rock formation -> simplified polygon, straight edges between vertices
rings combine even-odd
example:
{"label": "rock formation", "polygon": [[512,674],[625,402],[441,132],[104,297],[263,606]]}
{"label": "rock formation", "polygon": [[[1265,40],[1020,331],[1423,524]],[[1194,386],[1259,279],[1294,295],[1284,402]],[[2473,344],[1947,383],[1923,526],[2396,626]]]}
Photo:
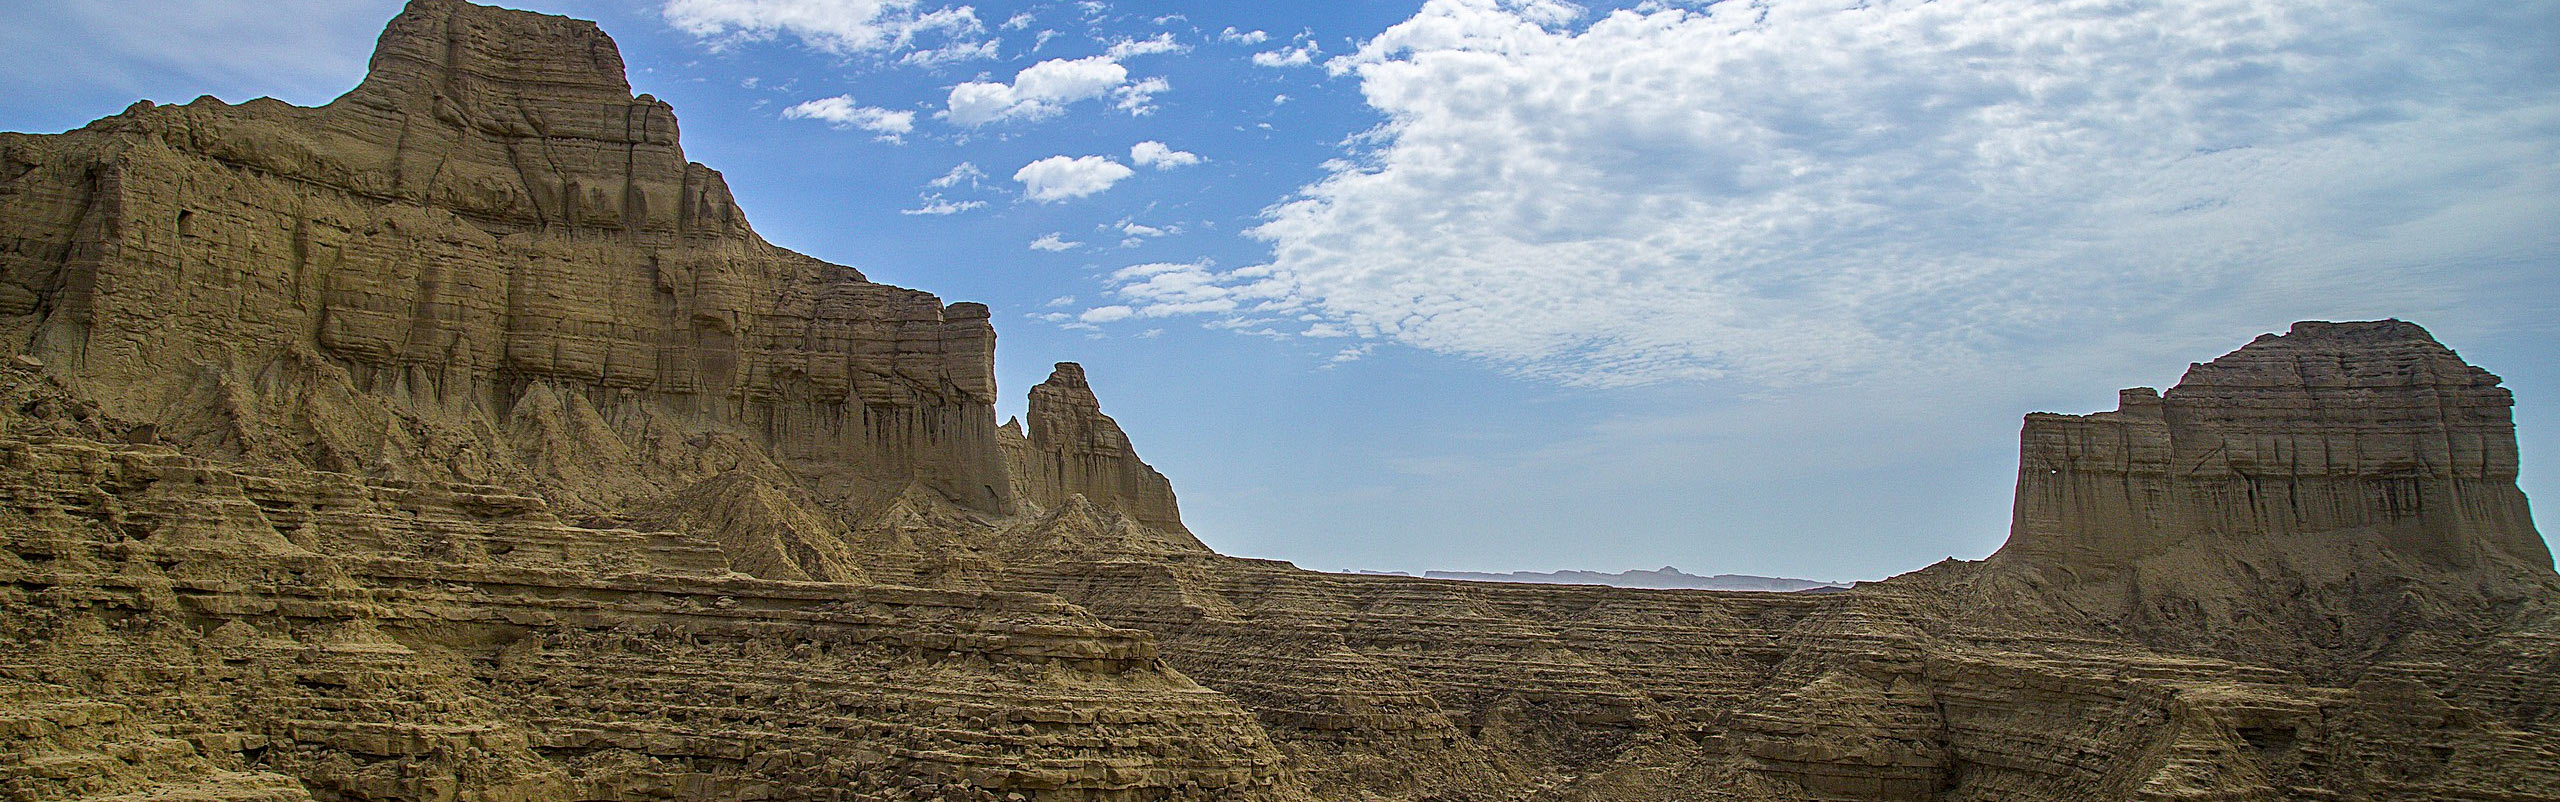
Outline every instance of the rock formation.
{"label": "rock formation", "polygon": [[1999,800],[2560,799],[2560,584],[2516,487],[2514,433],[2498,383],[2407,323],[2303,324],[2194,370],[2165,396],[2136,391],[2112,414],[2029,417],[2012,543],[1998,554],[1826,594],[1730,593],[1330,575],[1207,551],[1071,362],[1033,391],[1027,426],[995,425],[989,314],[774,247],[754,235],[714,171],[684,161],[667,106],[629,93],[613,43],[589,23],[442,0],[415,0],[388,28],[364,85],[328,106],[148,104],[61,136],[0,135],[0,328],[17,354],[0,362],[0,793],[13,800],[1317,800]]}
{"label": "rock formation", "polygon": [[208,97],[178,108],[144,104],[64,136],[0,135],[0,325],[112,411],[156,423],[160,438],[191,449],[368,474],[542,486],[578,513],[611,515],[731,472],[823,488],[831,499],[858,498],[912,483],[971,511],[1010,513],[1012,501],[994,443],[993,333],[986,308],[865,281],[859,273],[768,245],[749,228],[718,173],[683,159],[671,108],[629,91],[615,44],[590,22],[498,11],[453,0],[421,0],[391,22],[362,85],[328,106],[308,110],[262,99],[231,107]]}
{"label": "rock formation", "polygon": [[1012,463],[1023,498],[1043,509],[1062,507],[1080,495],[1093,504],[1116,511],[1199,548],[1181,522],[1170,482],[1140,459],[1116,421],[1101,412],[1100,403],[1087,382],[1082,365],[1062,361],[1047,380],[1029,391],[1026,432],[1021,432]]}
{"label": "rock formation", "polygon": [[2144,641],[2251,651],[2300,645],[2292,660],[2391,650],[2404,635],[2433,636],[2479,623],[2449,612],[2504,608],[2549,591],[2553,560],[2516,485],[2518,461],[2510,394],[2493,374],[2467,364],[2415,324],[2389,320],[2359,323],[2305,322],[2191,370],[2165,395],[2144,387],[2124,390],[2119,410],[2087,416],[2032,414],[2024,425],[2013,532],[1993,563],[2059,590],[2065,608],[2141,632]]}

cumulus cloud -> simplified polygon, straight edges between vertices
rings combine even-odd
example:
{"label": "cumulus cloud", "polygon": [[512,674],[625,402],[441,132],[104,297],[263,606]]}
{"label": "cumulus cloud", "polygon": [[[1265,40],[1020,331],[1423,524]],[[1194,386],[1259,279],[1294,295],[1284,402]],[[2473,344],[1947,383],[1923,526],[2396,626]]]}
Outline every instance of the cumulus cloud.
{"label": "cumulus cloud", "polygon": [[884,52],[907,49],[923,33],[954,35],[982,30],[983,26],[968,6],[927,9],[914,0],[665,0],[660,15],[673,27],[718,44],[767,40],[788,33],[812,48],[839,54]]}
{"label": "cumulus cloud", "polygon": [[932,68],[960,62],[996,59],[1000,54],[1000,43],[995,39],[957,42],[937,48],[914,50],[899,58],[899,62],[907,65]]}
{"label": "cumulus cloud", "polygon": [[780,115],[787,119],[807,119],[823,121],[839,129],[863,129],[883,134],[892,139],[912,131],[915,113],[911,111],[894,111],[882,108],[857,105],[849,94],[807,101],[785,109]]}
{"label": "cumulus cloud", "polygon": [[1152,77],[1114,90],[1114,106],[1134,116],[1149,114],[1154,108],[1151,103],[1153,95],[1169,90],[1170,85],[1166,78]]}
{"label": "cumulus cloud", "polygon": [[1064,200],[1100,193],[1135,173],[1131,168],[1101,156],[1070,157],[1061,155],[1034,161],[1019,169],[1012,177],[1023,185],[1025,198],[1044,202]]}
{"label": "cumulus cloud", "polygon": [[1233,285],[1234,280],[1252,269],[1220,274],[1206,261],[1181,263],[1150,263],[1127,266],[1111,273],[1112,293],[1125,303],[1111,307],[1130,310],[1123,317],[1142,317],[1153,318],[1180,315],[1233,313],[1258,298],[1267,297],[1266,288]]}
{"label": "cumulus cloud", "polygon": [[1192,48],[1175,40],[1171,33],[1159,33],[1153,37],[1144,40],[1122,39],[1115,42],[1106,50],[1106,55],[1113,59],[1125,59],[1136,56],[1187,52]]}
{"label": "cumulus cloud", "polygon": [[1219,38],[1225,42],[1248,45],[1258,44],[1269,39],[1267,32],[1260,30],[1241,31],[1237,28],[1231,26],[1225,28],[1221,33]]}
{"label": "cumulus cloud", "polygon": [[1127,236],[1136,237],[1161,237],[1179,233],[1179,226],[1171,226],[1159,227],[1137,223],[1132,220],[1124,218],[1112,226]]}
{"label": "cumulus cloud", "polygon": [[951,169],[942,176],[928,182],[929,186],[946,188],[965,184],[972,187],[978,186],[980,181],[986,174],[972,162],[964,161]]}
{"label": "cumulus cloud", "polygon": [[[1990,375],[2027,353],[2076,367],[2056,342],[2102,342],[2138,358],[2175,360],[2293,318],[2449,314],[2493,281],[2558,293],[2553,272],[2517,273],[2560,255],[2560,80],[2532,54],[2553,52],[2560,30],[2524,8],[2394,0],[2351,6],[2248,0],[2109,0],[1715,4],[1698,10],[1655,5],[1587,20],[1562,3],[1517,0],[1430,0],[1420,12],[1326,66],[1356,79],[1384,120],[1327,176],[1271,210],[1254,234],[1271,244],[1271,262],[1243,269],[1114,276],[1133,313],[1208,300],[1235,305],[1220,318],[1316,316],[1309,328],[1490,360],[1525,374],[1589,386],[1716,378],[1763,386],[1931,373]],[[2205,344],[2149,333],[2216,331]]]}
{"label": "cumulus cloud", "polygon": [[1132,146],[1130,155],[1133,162],[1138,165],[1158,169],[1163,169],[1200,163],[1203,159],[1193,153],[1173,149],[1161,142],[1149,140],[1140,142]]}
{"label": "cumulus cloud", "polygon": [[1250,60],[1254,65],[1265,67],[1311,66],[1322,53],[1321,49],[1313,40],[1301,40],[1295,45],[1278,50],[1254,53]]}
{"label": "cumulus cloud", "polygon": [[955,214],[986,206],[986,201],[968,200],[953,201],[944,199],[939,193],[923,197],[923,205],[917,208],[899,210],[902,215],[918,215],[941,216]]}
{"label": "cumulus cloud", "polygon": [[[1064,240],[1060,232],[1052,232],[1043,235],[1028,244],[1028,249],[1049,252],[1062,252],[1074,249],[1081,246],[1081,242]],[[1062,304],[1054,300],[1050,305],[1054,306]],[[1072,304],[1072,297],[1065,301]]]}
{"label": "cumulus cloud", "polygon": [[1105,227],[1117,229],[1123,236],[1119,247],[1126,248],[1138,247],[1147,239],[1165,237],[1181,233],[1181,227],[1176,225],[1154,226],[1138,223],[1131,219],[1124,218],[1118,222]]}
{"label": "cumulus cloud", "polygon": [[952,87],[943,116],[954,124],[973,127],[1010,119],[1038,120],[1059,115],[1069,103],[1110,96],[1120,108],[1141,114],[1149,96],[1170,87],[1161,77],[1130,83],[1128,70],[1110,56],[1095,56],[1086,58],[1045,60],[1019,72],[1010,83],[970,81]]}

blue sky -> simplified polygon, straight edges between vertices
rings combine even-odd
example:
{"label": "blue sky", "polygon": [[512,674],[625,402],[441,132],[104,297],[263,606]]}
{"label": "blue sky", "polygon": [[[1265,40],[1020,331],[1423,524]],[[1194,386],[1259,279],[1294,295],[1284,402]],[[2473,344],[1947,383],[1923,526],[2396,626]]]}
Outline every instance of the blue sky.
{"label": "blue sky", "polygon": [[[2172,384],[2183,369],[2299,319],[2411,318],[2516,389],[2530,496],[2560,497],[2560,2],[2129,0],[1571,4],[1543,1],[945,4],[894,0],[529,0],[518,6],[598,20],[622,44],[635,88],[676,104],[690,157],[721,170],[766,238],[885,280],[995,307],[1006,415],[1055,360],[1080,360],[1145,457],[1173,478],[1191,526],[1219,550],[1332,570],[1681,569],[1841,579],[1875,578],[1994,549],[2005,535],[2020,414],[2110,408],[2117,387]],[[324,102],[352,86],[392,1],[0,2],[0,130],[64,131],[141,99]]]}

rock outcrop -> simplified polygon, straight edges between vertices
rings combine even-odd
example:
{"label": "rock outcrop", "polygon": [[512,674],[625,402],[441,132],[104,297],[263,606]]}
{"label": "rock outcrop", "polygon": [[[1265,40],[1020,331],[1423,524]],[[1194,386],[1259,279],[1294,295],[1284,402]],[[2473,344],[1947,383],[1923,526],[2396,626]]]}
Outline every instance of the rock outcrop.
{"label": "rock outcrop", "polygon": [[610,515],[736,470],[818,488],[831,504],[914,483],[965,509],[1005,515],[1013,503],[995,444],[993,332],[986,308],[869,282],[857,272],[768,245],[747,224],[718,173],[684,159],[669,106],[629,91],[614,42],[591,23],[440,0],[419,0],[389,25],[364,83],[329,106],[306,110],[267,100],[136,107],[67,135],[0,137],[0,327],[113,412],[157,423],[161,439],[194,450],[404,478],[528,484],[550,490],[577,514]]}
{"label": "rock outcrop", "polygon": [[2516,485],[2507,391],[2408,323],[2304,324],[2196,369],[2165,396],[2137,391],[2114,413],[2028,419],[2012,543],[1997,555],[1825,594],[1678,591],[1331,575],[1211,553],[1183,526],[1168,482],[1140,459],[1071,362],[1032,392],[1028,426],[995,426],[989,314],[780,249],[755,236],[714,171],[684,161],[667,106],[629,93],[613,43],[589,23],[442,0],[414,0],[386,32],[365,84],[329,106],[146,104],[66,135],[0,135],[0,332],[18,353],[0,364],[0,792],[10,799],[365,800],[1589,800],[2560,800],[2560,584]]}
{"label": "rock outcrop", "polygon": [[2146,387],[2124,390],[2119,410],[2087,416],[2032,414],[2024,428],[2014,530],[2002,553],[2008,558],[2094,568],[2117,567],[2175,551],[2212,551],[2301,536],[2362,537],[2407,559],[2454,571],[2505,562],[2548,568],[2553,560],[2516,485],[2518,466],[2511,396],[2488,371],[2468,365],[2415,324],[2390,320],[2364,323],[2304,322],[2208,363],[2197,364],[2165,396]]}
{"label": "rock outcrop", "polygon": [[1116,511],[1199,548],[1182,523],[1170,481],[1139,458],[1119,424],[1104,413],[1079,363],[1058,362],[1049,378],[1029,391],[1026,431],[1021,432],[1012,467],[1025,499],[1043,509],[1060,508],[1079,496],[1100,507]]}
{"label": "rock outcrop", "polygon": [[2398,649],[2406,636],[2479,635],[2501,623],[2475,614],[2551,593],[2552,558],[2516,485],[2518,458],[2509,391],[2411,323],[2388,320],[2352,323],[2305,322],[2192,369],[2165,395],[2144,387],[2124,390],[2119,410],[2085,416],[2031,414],[2024,427],[2012,537],[1991,562],[2044,588],[2069,612],[2138,632],[2143,639],[2240,655],[2282,650],[2288,662],[2330,663],[2344,671],[2361,658]]}

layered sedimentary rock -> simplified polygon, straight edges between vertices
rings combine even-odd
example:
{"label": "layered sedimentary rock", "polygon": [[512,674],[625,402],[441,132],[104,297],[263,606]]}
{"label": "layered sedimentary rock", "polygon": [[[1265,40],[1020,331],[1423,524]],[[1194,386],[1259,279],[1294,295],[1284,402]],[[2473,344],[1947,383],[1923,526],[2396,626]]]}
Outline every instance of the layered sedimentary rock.
{"label": "layered sedimentary rock", "polygon": [[2166,394],[2133,393],[2116,413],[2028,419],[2012,543],[1998,554],[1827,594],[1672,591],[1330,575],[1210,553],[1183,526],[1167,481],[1143,462],[1072,363],[1032,390],[1028,426],[995,426],[988,314],[779,249],[754,236],[713,171],[684,161],[665,105],[629,94],[612,42],[588,23],[438,0],[416,0],[390,27],[364,86],[319,110],[263,101],[139,107],[68,135],[0,135],[0,324],[18,354],[0,362],[0,791],[12,799],[370,800],[915,799],[992,800],[2007,800],[2560,799],[2560,585],[2519,493],[2507,392],[2408,323],[2304,324],[2196,369]]}
{"label": "layered sedimentary rock", "polygon": [[1060,508],[1079,496],[1096,506],[1120,512],[1195,549],[1200,548],[1183,525],[1169,480],[1140,459],[1117,422],[1101,412],[1100,402],[1090,387],[1082,366],[1072,362],[1057,363],[1047,380],[1031,389],[1028,400],[1026,431],[1012,433],[1020,436],[1018,443],[1009,444],[1014,475],[1025,500],[1043,509]]}
{"label": "layered sedimentary rock", "polygon": [[2393,320],[2361,323],[2305,322],[2193,369],[2165,396],[2145,387],[2124,390],[2119,410],[2087,416],[2030,415],[2023,432],[2015,527],[2002,553],[2013,558],[2089,567],[2118,566],[2176,550],[2213,550],[2324,532],[2345,539],[2363,534],[2400,555],[2455,570],[2497,561],[2549,566],[2551,557],[2516,486],[2518,463],[2510,395],[2489,372],[2469,365],[2414,324]]}
{"label": "layered sedimentary rock", "polygon": [[684,159],[669,106],[629,91],[615,44],[591,23],[436,0],[421,0],[391,22],[362,85],[328,106],[307,110],[264,99],[234,106],[207,97],[180,107],[142,105],[64,136],[0,135],[0,326],[114,412],[156,422],[162,440],[194,449],[388,476],[541,485],[583,514],[611,514],[738,469],[817,488],[836,504],[913,483],[968,510],[1010,512],[1009,486],[994,445],[992,331],[983,305],[952,304],[767,244],[749,228],[718,173]]}
{"label": "layered sedimentary rock", "polygon": [[2291,663],[2392,652],[2409,636],[2459,640],[2496,630],[2506,621],[2477,615],[2549,593],[2553,560],[2516,485],[2518,459],[2509,393],[2489,372],[2469,365],[2415,324],[2390,320],[2352,323],[2305,322],[2192,369],[2165,395],[2143,387],[2124,390],[2119,410],[2085,416],[2032,414],[2024,425],[2012,537],[1992,561],[2002,572],[2044,587],[2064,611],[2135,631],[2147,642],[2197,647],[2239,656],[2284,654]]}
{"label": "layered sedimentary rock", "polygon": [[0,438],[0,618],[1,786],[14,799],[159,798],[214,799],[999,799],[1005,793],[1097,800],[1156,798],[1174,791],[1231,798],[1280,798],[1278,757],[1237,705],[1166,668],[1145,633],[1109,627],[1050,596],[760,580],[729,571],[719,544],[684,533],[594,529],[563,523],[541,499],[492,486],[373,479],[283,466],[230,466],[127,440],[133,429],[18,374],[9,383],[8,426]]}

